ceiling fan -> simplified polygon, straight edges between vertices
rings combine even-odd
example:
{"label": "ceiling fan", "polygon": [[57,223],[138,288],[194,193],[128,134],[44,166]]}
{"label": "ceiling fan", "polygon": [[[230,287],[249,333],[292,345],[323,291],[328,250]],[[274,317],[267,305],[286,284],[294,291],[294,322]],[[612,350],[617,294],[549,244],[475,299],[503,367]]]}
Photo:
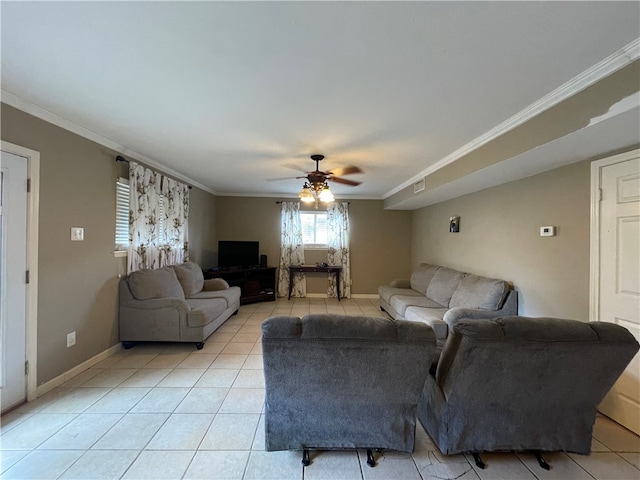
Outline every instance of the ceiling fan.
{"label": "ceiling fan", "polygon": [[297,178],[306,178],[311,185],[320,183],[321,185],[327,181],[330,181],[351,186],[356,186],[362,183],[342,178],[340,176],[361,173],[362,173],[362,170],[356,166],[341,167],[325,172],[319,170],[319,162],[325,158],[324,155],[318,154],[314,154],[309,157],[316,162],[316,167],[315,171],[309,172],[304,176],[296,177]]}
{"label": "ceiling fan", "polygon": [[312,154],[311,159],[316,162],[316,167],[315,171],[309,172],[304,176],[300,176],[295,178],[305,178],[306,180],[299,195],[301,201],[307,203],[315,202],[315,207],[317,210],[319,201],[328,203],[334,200],[333,195],[329,188],[327,182],[330,181],[350,186],[358,186],[361,182],[354,181],[342,178],[341,175],[348,175],[362,172],[361,168],[354,166],[343,167],[325,172],[319,170],[319,162],[324,159],[324,155],[318,154]]}

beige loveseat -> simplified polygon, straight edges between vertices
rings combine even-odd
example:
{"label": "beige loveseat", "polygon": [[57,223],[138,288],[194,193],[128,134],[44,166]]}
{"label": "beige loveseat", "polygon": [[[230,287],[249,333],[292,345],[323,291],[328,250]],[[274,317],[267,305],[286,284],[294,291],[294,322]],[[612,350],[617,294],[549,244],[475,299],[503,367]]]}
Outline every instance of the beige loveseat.
{"label": "beige loveseat", "polygon": [[153,270],[149,269],[136,271],[121,280],[119,288],[119,337],[125,348],[129,348],[137,341],[195,342],[198,349],[203,348],[204,340],[239,309],[241,291],[239,287],[231,287],[222,279],[204,280],[202,271],[198,265],[192,262],[188,262],[181,265],[175,265]]}
{"label": "beige loveseat", "polygon": [[455,322],[463,318],[470,319],[485,319],[518,314],[517,292],[511,288],[507,282],[458,271],[450,268],[423,263],[418,265],[412,273],[411,278],[406,280],[396,279],[389,285],[379,287],[380,308],[396,320],[422,321],[433,328],[438,344],[442,346]]}

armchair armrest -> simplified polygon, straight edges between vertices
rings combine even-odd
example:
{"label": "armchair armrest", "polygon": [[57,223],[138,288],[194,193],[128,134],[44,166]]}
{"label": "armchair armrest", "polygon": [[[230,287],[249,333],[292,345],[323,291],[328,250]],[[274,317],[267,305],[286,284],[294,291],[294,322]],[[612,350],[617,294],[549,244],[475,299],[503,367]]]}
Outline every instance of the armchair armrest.
{"label": "armchair armrest", "polygon": [[411,288],[410,280],[408,279],[395,279],[390,282],[389,286],[395,288]]}
{"label": "armchair armrest", "polygon": [[499,316],[498,311],[466,308],[462,307],[456,307],[447,311],[442,319],[449,325],[449,329],[460,319],[490,319]]}

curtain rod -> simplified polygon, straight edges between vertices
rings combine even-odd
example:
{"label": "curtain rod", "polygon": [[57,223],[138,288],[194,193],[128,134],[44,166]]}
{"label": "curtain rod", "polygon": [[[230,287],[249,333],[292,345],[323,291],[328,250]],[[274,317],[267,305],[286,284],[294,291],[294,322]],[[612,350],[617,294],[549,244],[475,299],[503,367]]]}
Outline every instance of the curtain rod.
{"label": "curtain rod", "polygon": [[[116,155],[115,160],[117,162],[125,162],[129,163],[129,160],[128,160],[120,155]],[[163,173],[163,175],[173,179],[182,183],[187,183],[182,180],[179,180],[172,177]],[[148,168],[152,168],[147,165],[143,164],[145,163],[137,162],[140,163]],[[187,184],[188,188],[188,189],[192,189],[192,186]]]}

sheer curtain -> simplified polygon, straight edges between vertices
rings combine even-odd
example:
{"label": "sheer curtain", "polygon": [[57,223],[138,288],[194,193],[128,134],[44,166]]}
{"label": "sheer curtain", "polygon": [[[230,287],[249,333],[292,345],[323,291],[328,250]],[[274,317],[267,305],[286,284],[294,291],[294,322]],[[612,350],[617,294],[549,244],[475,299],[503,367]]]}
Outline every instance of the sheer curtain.
{"label": "sheer curtain", "polygon": [[[298,202],[282,202],[281,217],[281,242],[278,281],[278,296],[283,297],[288,295],[289,287],[289,266],[304,264],[304,252],[302,234],[302,227],[300,217],[300,207]],[[293,279],[292,296],[297,297],[306,297],[306,283],[304,274],[296,273]]]}
{"label": "sheer curtain", "polygon": [[[342,266],[340,291],[342,297],[350,298],[351,294],[350,258],[349,249],[349,230],[348,203],[334,203],[327,208],[328,255],[328,261],[329,265]],[[327,293],[328,297],[337,297],[337,291],[335,278],[333,274],[329,274],[329,285]]]}
{"label": "sheer curtain", "polygon": [[188,213],[189,195],[187,186],[134,162],[130,162],[129,169],[130,197],[129,243],[128,254],[128,273],[144,268],[156,269],[167,265],[181,263],[188,260]]}

